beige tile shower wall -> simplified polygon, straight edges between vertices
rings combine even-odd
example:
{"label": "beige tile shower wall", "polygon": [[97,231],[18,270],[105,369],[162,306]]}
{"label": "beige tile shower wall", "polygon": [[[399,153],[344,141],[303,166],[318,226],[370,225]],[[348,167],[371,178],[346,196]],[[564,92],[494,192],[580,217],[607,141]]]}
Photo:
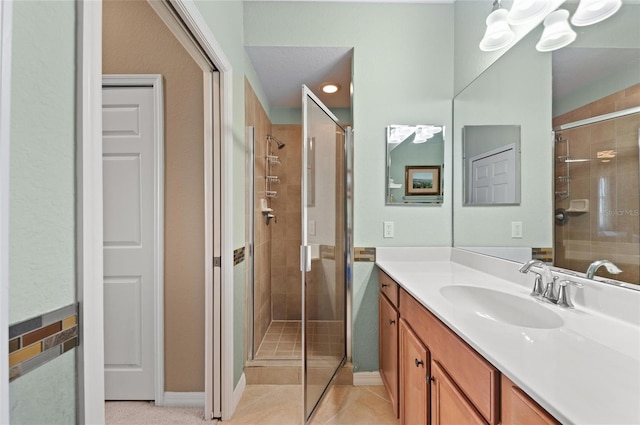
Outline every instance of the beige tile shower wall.
{"label": "beige tile shower wall", "polygon": [[265,163],[267,142],[266,141],[267,135],[271,133],[271,124],[261,104],[247,79],[245,79],[245,125],[254,127],[255,151],[254,183],[255,187],[254,210],[252,214],[255,235],[254,240],[254,317],[253,323],[254,329],[254,347],[258,348],[265,334],[272,319],[271,305],[272,291],[272,269],[271,265],[272,235],[274,224],[273,219],[268,227],[264,215],[261,211],[261,199],[265,198]]}
{"label": "beige tile shower wall", "polygon": [[203,72],[145,1],[110,1],[103,2],[103,73],[108,74],[162,74],[164,81],[165,157],[165,254],[165,390],[179,392],[204,391],[204,265],[203,137]]}
{"label": "beige tile shower wall", "polygon": [[[584,213],[570,213],[568,222],[562,226],[555,225],[556,263],[561,267],[584,271],[593,260],[604,258],[612,260],[623,270],[622,274],[610,277],[628,282],[640,283],[640,202],[639,149],[640,113],[634,115],[562,131],[562,137],[569,141],[569,153],[572,158],[590,159],[588,162],[570,163],[571,191],[570,198],[556,199],[556,207],[568,209],[571,199],[589,199],[589,211]],[[640,105],[640,84],[639,84],[556,118],[554,124],[570,122]],[[559,185],[557,177],[564,174],[564,165],[556,163],[556,191]],[[566,155],[565,143],[558,143],[556,156]],[[606,270],[600,270],[599,274],[607,276]]]}
{"label": "beige tile shower wall", "polygon": [[282,162],[280,166],[273,169],[280,179],[280,183],[273,186],[278,192],[278,197],[272,200],[272,207],[277,218],[277,222],[272,222],[272,247],[271,258],[272,268],[271,272],[272,284],[272,311],[274,320],[301,320],[301,276],[299,266],[299,248],[301,244],[301,199],[302,127],[298,125],[272,125],[272,135],[286,144],[284,148],[276,151]]}

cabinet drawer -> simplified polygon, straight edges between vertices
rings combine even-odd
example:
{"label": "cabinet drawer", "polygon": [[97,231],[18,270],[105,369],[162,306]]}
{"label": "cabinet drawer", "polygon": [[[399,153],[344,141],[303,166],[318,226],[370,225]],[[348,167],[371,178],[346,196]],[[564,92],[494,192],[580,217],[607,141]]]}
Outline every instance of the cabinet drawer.
{"label": "cabinet drawer", "polygon": [[437,360],[473,404],[488,423],[492,425],[497,424],[499,420],[499,387],[500,383],[499,372],[489,363],[469,346],[403,289],[400,289],[400,316],[409,323],[414,331],[431,352],[432,358]]}
{"label": "cabinet drawer", "polygon": [[398,290],[399,288],[396,282],[384,272],[381,269],[379,272],[379,288],[380,292],[385,294],[385,295],[393,305],[397,308],[398,306]]}
{"label": "cabinet drawer", "polygon": [[554,425],[559,423],[519,388],[503,375],[501,379],[501,395],[502,425],[515,425],[519,424],[536,425]]}

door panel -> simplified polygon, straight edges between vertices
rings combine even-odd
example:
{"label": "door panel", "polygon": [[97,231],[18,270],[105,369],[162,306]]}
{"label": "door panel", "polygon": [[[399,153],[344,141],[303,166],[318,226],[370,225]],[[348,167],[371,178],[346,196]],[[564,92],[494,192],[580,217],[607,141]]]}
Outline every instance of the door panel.
{"label": "door panel", "polygon": [[404,425],[428,423],[430,391],[428,378],[430,363],[430,353],[404,320],[400,319],[400,354],[399,358],[400,380],[400,423]]}
{"label": "door panel", "polygon": [[511,149],[471,161],[472,173],[472,203],[514,203],[516,196],[515,184],[516,180],[515,173],[515,165],[516,161],[515,150],[515,146]]}
{"label": "door panel", "polygon": [[345,130],[337,124],[337,119],[307,88],[303,86],[303,157],[304,167],[302,191],[302,221],[303,225],[301,258],[302,278],[302,301],[303,417],[305,422],[309,420],[335,374],[346,359],[346,237]]}
{"label": "door panel", "polygon": [[109,400],[155,400],[155,286],[154,251],[156,244],[154,208],[156,192],[154,180],[156,172],[156,142],[154,118],[154,92],[152,87],[104,87],[103,92],[103,169],[104,201],[104,271],[105,335],[105,398]]}
{"label": "door panel", "polygon": [[486,425],[487,423],[466,398],[437,361],[432,362],[433,384],[432,419],[432,425],[457,425],[461,424],[476,425]]}

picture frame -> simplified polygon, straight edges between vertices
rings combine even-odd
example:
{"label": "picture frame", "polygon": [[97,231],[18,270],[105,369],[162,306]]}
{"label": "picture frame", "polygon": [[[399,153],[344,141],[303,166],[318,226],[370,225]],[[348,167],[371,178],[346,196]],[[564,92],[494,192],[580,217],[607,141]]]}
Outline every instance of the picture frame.
{"label": "picture frame", "polygon": [[441,193],[441,165],[407,165],[405,168],[405,196],[421,196],[430,195],[439,196]]}

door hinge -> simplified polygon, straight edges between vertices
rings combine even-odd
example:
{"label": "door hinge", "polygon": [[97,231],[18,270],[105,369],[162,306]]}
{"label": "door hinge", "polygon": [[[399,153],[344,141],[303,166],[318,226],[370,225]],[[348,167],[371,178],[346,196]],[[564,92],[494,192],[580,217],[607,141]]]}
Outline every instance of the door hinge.
{"label": "door hinge", "polygon": [[216,267],[221,267],[221,257],[218,256],[213,258],[213,266]]}

